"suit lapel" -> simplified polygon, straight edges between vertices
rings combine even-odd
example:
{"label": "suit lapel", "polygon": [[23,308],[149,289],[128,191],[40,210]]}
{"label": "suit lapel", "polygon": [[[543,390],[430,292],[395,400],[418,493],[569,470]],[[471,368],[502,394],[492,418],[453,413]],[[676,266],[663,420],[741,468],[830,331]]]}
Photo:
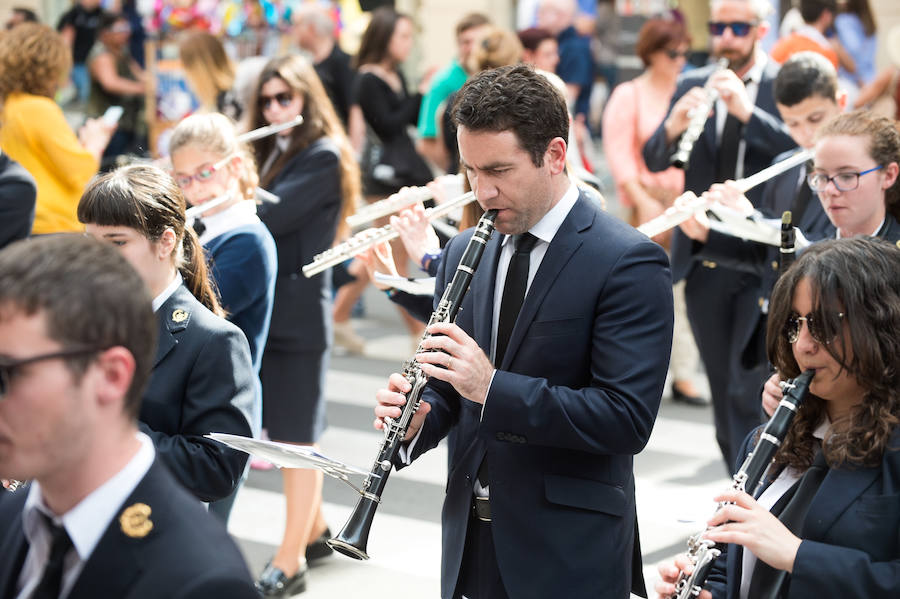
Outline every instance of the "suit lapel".
{"label": "suit lapel", "polygon": [[190,301],[193,297],[184,285],[180,285],[175,291],[163,304],[157,312],[158,328],[158,342],[157,351],[154,363],[154,369],[177,344],[176,334],[184,330],[188,325],[193,307]]}
{"label": "suit lapel", "polygon": [[474,339],[485,352],[490,355],[494,294],[495,287],[494,283],[498,266],[501,244],[504,235],[494,232],[483,253],[479,267],[471,283],[470,292],[472,296],[473,324]]}
{"label": "suit lapel", "polygon": [[499,368],[504,370],[508,369],[525,334],[536,314],[537,310],[565,265],[582,243],[578,236],[579,232],[590,227],[593,222],[593,215],[586,200],[580,196],[556,233],[545,254],[528,291],[509,340],[503,362]]}
{"label": "suit lapel", "polygon": [[[141,551],[163,533],[166,526],[164,511],[166,500],[163,496],[167,487],[159,471],[162,467],[157,458],[136,488],[120,507],[86,563],[67,599],[94,599],[98,597],[127,597],[133,588],[135,580],[142,571]],[[149,506],[149,514],[142,510],[141,506]]]}
{"label": "suit lapel", "polygon": [[[0,561],[0,597],[16,597],[15,588],[28,551],[28,544],[25,538],[22,520],[21,509],[19,509],[5,531],[0,542],[0,556],[4,556]],[[24,499],[14,498],[6,501],[20,501],[24,506]],[[19,490],[20,495],[25,495],[28,490]],[[1,489],[0,492],[7,493]]]}
{"label": "suit lapel", "polygon": [[812,539],[823,539],[828,530],[866,488],[868,488],[881,472],[881,466],[873,468],[843,469],[832,469],[828,472],[810,506],[803,525],[803,536]]}

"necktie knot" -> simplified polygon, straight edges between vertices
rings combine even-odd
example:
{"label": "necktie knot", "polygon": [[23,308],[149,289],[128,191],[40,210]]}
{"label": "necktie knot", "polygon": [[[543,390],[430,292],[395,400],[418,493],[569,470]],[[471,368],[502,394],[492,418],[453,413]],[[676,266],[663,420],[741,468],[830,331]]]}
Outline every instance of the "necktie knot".
{"label": "necktie knot", "polygon": [[538,240],[539,239],[529,232],[514,236],[515,247],[516,254],[529,254],[534,247]]}

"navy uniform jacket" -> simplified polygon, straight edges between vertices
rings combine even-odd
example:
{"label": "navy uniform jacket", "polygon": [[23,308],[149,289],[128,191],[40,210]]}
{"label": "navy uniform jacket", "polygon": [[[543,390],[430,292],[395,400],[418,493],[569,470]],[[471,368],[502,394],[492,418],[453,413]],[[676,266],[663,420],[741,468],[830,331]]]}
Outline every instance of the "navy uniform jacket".
{"label": "navy uniform jacket", "polygon": [[[224,599],[249,599],[258,598],[244,560],[223,526],[192,497],[182,489],[157,459],[113,519],[86,562],[67,599],[117,598],[122,599],[205,599],[213,597]],[[0,496],[0,583],[0,596],[12,597],[28,548],[22,525],[22,511],[28,490],[24,489],[12,494],[5,492]],[[153,527],[143,536],[128,536],[119,518],[128,508],[138,503],[148,505],[151,511],[148,519]]]}
{"label": "navy uniform jacket", "polygon": [[34,179],[27,170],[0,151],[0,249],[16,240],[23,239],[29,235],[33,224],[36,198],[36,185]]}
{"label": "navy uniform jacket", "polygon": [[259,207],[259,215],[274,237],[277,249],[278,270],[271,324],[266,349],[285,351],[323,351],[328,345],[331,334],[331,269],[307,279],[302,273],[302,267],[312,261],[314,256],[330,248],[335,238],[342,199],[340,160],[340,149],[332,139],[324,137],[317,140],[286,163],[267,190],[281,198],[280,203],[268,203]]}
{"label": "navy uniform jacket", "polygon": [[[671,279],[665,254],[659,246],[595,206],[582,193],[554,237],[533,280],[484,406],[462,398],[448,385],[432,379],[423,396],[432,406],[413,451],[413,458],[431,448],[453,429],[457,439],[450,457],[447,491],[442,514],[442,597],[452,598],[458,575],[477,470],[486,452],[489,457],[491,525],[499,568],[509,597],[545,599],[562,593],[567,597],[629,597],[629,589],[643,590],[639,544],[636,539],[633,457],[647,444],[657,413],[669,358],[673,321]],[[497,233],[487,245],[456,322],[489,356],[495,280],[502,236]],[[449,242],[437,279],[436,299],[450,280],[472,233],[470,229]]]}
{"label": "navy uniform jacket", "polygon": [[[735,331],[736,347],[742,350],[742,361],[748,369],[764,358],[765,312],[771,292],[777,279],[780,257],[779,248],[738,238],[711,229],[706,243],[693,242],[691,248],[693,257],[714,262],[728,268],[756,275],[758,284],[752,292],[756,296],[758,309],[735,324],[742,325]],[[768,181],[763,188],[762,205],[758,208],[766,218],[779,218],[784,211],[791,209],[800,185],[805,186],[806,165],[798,165]],[[812,195],[802,214],[793,214],[793,225],[800,229],[808,240],[813,241],[834,236],[834,230],[815,193],[811,191]],[[772,163],[777,163],[793,154],[793,149],[777,157]]]}
{"label": "navy uniform jacket", "polygon": [[274,240],[265,226],[259,222],[240,226],[225,232],[208,241],[204,246],[207,252],[211,270],[223,308],[227,313],[227,318],[243,331],[248,340],[254,370],[258,373],[269,329],[274,295],[277,260]]}
{"label": "navy uniform jacket", "polygon": [[[746,144],[743,168],[744,177],[751,175],[770,165],[774,157],[796,146],[781,120],[774,100],[773,85],[779,66],[770,59],[765,66],[758,87],[753,114],[741,132]],[[716,142],[716,110],[714,109],[694,147],[685,174],[685,190],[692,191],[698,195],[710,188],[715,181],[715,173],[719,148]],[[663,122],[643,147],[643,157],[650,171],[660,171],[670,167],[670,159],[677,147],[678,139],[668,145]],[[676,282],[687,276],[694,264],[690,255],[691,241],[677,227],[674,232],[671,253],[673,278]],[[676,90],[670,103],[669,112],[678,100],[693,87],[703,86],[716,67],[711,65],[684,73],[679,78]],[[758,187],[746,194],[756,207],[760,204],[762,191]]]}
{"label": "navy uniform jacket", "polygon": [[[895,427],[881,464],[875,467],[846,467],[830,469],[813,499],[803,524],[802,542],[799,548],[790,580],[788,599],[864,599],[900,596],[900,428]],[[729,544],[716,564],[707,587],[716,599],[736,599],[739,595],[743,547]],[[755,435],[751,434],[746,440],[740,455],[745,457],[750,450]]]}
{"label": "navy uniform jacket", "polygon": [[203,501],[212,501],[228,496],[236,489],[248,456],[202,436],[213,431],[251,437],[252,412],[256,403],[255,376],[245,336],[236,326],[213,314],[198,301],[182,284],[158,310],[159,338],[156,357],[148,386],[144,394],[139,417],[140,430],[152,438],[159,459],[182,485]]}

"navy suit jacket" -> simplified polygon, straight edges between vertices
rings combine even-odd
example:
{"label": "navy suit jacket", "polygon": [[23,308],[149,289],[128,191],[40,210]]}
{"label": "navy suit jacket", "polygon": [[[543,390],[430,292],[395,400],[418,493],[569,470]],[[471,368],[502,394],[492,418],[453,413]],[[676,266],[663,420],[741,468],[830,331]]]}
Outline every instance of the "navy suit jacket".
{"label": "navy suit jacket", "polygon": [[[803,523],[802,541],[796,557],[787,595],[788,599],[836,599],[888,597],[900,596],[900,426],[894,430],[881,464],[875,467],[846,467],[830,469],[813,499]],[[736,599],[739,595],[743,547],[729,544],[716,564],[707,587],[716,599]],[[751,450],[756,430],[747,439],[739,455],[744,456]]]}
{"label": "navy suit jacket", "polygon": [[254,379],[256,375],[250,360],[249,347],[244,334],[234,325],[210,312],[182,284],[158,310],[159,336],[157,352],[147,389],[144,394],[139,417],[140,430],[152,438],[159,459],[182,485],[203,501],[213,501],[230,495],[239,483],[248,455],[204,437],[207,433],[220,432],[252,437],[251,423],[258,418],[258,401]]}
{"label": "navy suit jacket", "polygon": [[34,179],[27,170],[0,151],[0,249],[16,240],[23,239],[29,235],[33,224],[36,199],[36,185]]}
{"label": "navy suit jacket", "polygon": [[[423,396],[432,406],[415,446],[413,458],[431,448],[453,429],[455,438],[442,517],[442,597],[452,598],[461,562],[476,473],[484,455],[488,453],[493,535],[499,568],[509,597],[629,597],[629,590],[643,591],[634,499],[633,455],[641,451],[649,438],[657,413],[669,358],[673,317],[671,279],[665,254],[659,246],[599,208],[582,194],[552,240],[528,291],[501,365],[496,370],[482,414],[482,405],[460,397],[450,386],[432,379]],[[496,233],[487,245],[456,322],[490,356],[494,288],[502,236]],[[448,243],[437,279],[436,302],[453,274],[471,234],[470,229]]]}
{"label": "navy suit jacket", "polygon": [[[770,165],[774,157],[796,146],[782,122],[774,100],[773,83],[780,66],[768,59],[759,84],[753,114],[742,130],[742,136],[746,143],[746,150],[744,158],[744,176],[751,175]],[[685,176],[685,190],[692,191],[698,195],[707,190],[714,183],[718,152],[716,132],[716,114],[714,109],[693,149]],[[667,145],[664,126],[662,122],[643,148],[643,158],[651,171],[660,171],[670,167],[670,159],[677,147],[678,139]],[[673,277],[676,282],[687,276],[694,264],[690,254],[691,241],[677,227],[674,232],[671,253]],[[711,65],[684,73],[679,78],[676,90],[671,101],[669,112],[678,100],[693,87],[703,86],[716,66]],[[762,192],[758,187],[747,194],[756,207],[760,204]]]}
{"label": "navy suit jacket", "polygon": [[290,351],[322,351],[328,346],[331,335],[331,269],[307,279],[301,272],[302,267],[312,261],[314,256],[330,248],[335,238],[342,201],[340,170],[340,149],[332,139],[322,137],[288,161],[267,189],[282,200],[260,206],[259,215],[274,237],[277,249],[278,269],[272,318],[266,347],[273,350]]}
{"label": "navy suit jacket", "polygon": [[[199,502],[182,489],[157,458],[145,476],[121,507],[122,511],[139,502],[151,508],[149,519],[153,527],[145,537],[133,538],[123,532],[117,513],[86,562],[67,599],[119,598],[124,599],[154,599],[162,597],[174,599],[206,599],[212,597],[227,599],[251,599],[259,597],[242,556],[220,522],[206,512]],[[28,550],[22,522],[22,511],[28,490],[22,489],[12,494],[4,492],[0,498],[0,597],[14,597],[16,584]]]}

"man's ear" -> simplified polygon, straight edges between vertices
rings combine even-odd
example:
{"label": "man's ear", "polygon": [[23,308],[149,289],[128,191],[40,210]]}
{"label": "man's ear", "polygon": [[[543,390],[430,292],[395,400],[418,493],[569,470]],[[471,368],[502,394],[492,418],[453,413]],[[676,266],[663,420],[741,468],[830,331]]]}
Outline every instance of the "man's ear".
{"label": "man's ear", "polygon": [[134,357],[129,350],[122,346],[116,346],[102,351],[94,364],[99,371],[96,386],[98,401],[102,404],[118,403],[123,404],[132,381],[136,365]]}
{"label": "man's ear", "polygon": [[555,175],[564,172],[566,164],[567,148],[567,142],[560,137],[556,137],[551,140],[545,153],[544,159],[549,165],[551,174]]}

